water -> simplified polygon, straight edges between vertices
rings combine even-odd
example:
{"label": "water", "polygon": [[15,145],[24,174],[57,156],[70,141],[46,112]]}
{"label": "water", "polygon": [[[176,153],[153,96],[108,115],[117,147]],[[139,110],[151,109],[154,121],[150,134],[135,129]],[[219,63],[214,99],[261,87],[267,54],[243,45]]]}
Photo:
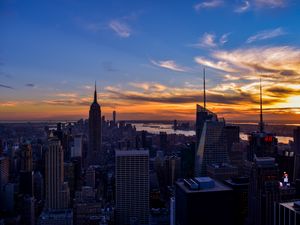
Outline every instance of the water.
{"label": "water", "polygon": [[[182,134],[186,136],[191,136],[195,135],[195,131],[193,130],[175,130],[171,127],[174,125],[170,124],[150,123],[132,123],[134,124],[131,124],[135,126],[137,131],[141,131],[144,130],[150,133],[157,134],[158,134],[161,132],[165,132],[168,134]],[[279,144],[280,143],[287,144],[291,141],[293,141],[293,137],[277,136]],[[241,132],[240,135],[241,140],[248,140],[248,135],[245,133]]]}

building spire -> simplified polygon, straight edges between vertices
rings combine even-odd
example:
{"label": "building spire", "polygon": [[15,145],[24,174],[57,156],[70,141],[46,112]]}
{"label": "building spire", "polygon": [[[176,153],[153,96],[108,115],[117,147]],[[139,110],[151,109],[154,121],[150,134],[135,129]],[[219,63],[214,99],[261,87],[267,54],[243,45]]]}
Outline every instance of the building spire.
{"label": "building spire", "polygon": [[261,76],[260,79],[260,120],[259,124],[260,132],[264,132],[264,128],[263,115],[263,108],[262,104],[263,106],[262,95],[262,89]]}
{"label": "building spire", "polygon": [[203,93],[204,91],[203,96],[203,100],[204,108],[206,111],[206,88],[205,73],[205,67],[203,67]]}
{"label": "building spire", "polygon": [[95,80],[95,84],[94,97],[94,102],[97,102],[97,93],[96,82]]}

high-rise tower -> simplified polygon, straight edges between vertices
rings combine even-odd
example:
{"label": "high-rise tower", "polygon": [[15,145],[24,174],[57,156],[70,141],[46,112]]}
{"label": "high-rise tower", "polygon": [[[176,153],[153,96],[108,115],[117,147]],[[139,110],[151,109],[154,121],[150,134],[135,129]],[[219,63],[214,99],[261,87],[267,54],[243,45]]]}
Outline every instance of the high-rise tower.
{"label": "high-rise tower", "polygon": [[60,142],[58,138],[54,137],[50,137],[48,141],[47,149],[45,155],[45,163],[46,171],[45,178],[46,184],[45,182],[46,194],[46,209],[52,210],[59,209],[64,209],[68,207],[69,203],[69,191],[68,184],[64,182],[64,156],[63,149]]}
{"label": "high-rise tower", "polygon": [[90,165],[100,165],[101,163],[101,159],[103,159],[103,155],[101,151],[102,138],[101,121],[101,110],[100,106],[97,101],[97,95],[96,84],[95,82],[94,100],[90,107],[89,116],[89,143],[88,156],[88,160],[87,164]]}

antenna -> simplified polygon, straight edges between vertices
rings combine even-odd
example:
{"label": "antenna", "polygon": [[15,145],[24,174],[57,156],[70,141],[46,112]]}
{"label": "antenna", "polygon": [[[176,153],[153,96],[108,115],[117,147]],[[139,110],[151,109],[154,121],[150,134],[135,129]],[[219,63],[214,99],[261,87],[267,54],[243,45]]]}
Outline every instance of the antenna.
{"label": "antenna", "polygon": [[263,115],[263,108],[262,104],[263,106],[262,95],[262,89],[261,76],[260,78],[260,121],[259,126],[260,128],[260,132],[264,132],[264,128]]}
{"label": "antenna", "polygon": [[203,94],[204,98],[203,96],[204,106],[205,111],[206,109],[206,89],[205,74],[205,66],[203,69],[203,90],[204,94],[203,92],[204,96]]}

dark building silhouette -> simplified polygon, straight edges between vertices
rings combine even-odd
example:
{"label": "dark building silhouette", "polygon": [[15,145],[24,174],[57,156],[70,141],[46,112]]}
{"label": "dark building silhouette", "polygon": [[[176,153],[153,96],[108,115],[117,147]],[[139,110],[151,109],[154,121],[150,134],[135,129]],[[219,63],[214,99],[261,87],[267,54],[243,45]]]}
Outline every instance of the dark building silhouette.
{"label": "dark building silhouette", "polygon": [[97,95],[96,84],[95,86],[94,96],[94,100],[91,105],[89,113],[89,139],[88,160],[88,165],[97,165],[101,164],[101,161],[103,157],[103,154],[101,150],[102,140],[102,132],[101,123],[102,125],[101,116],[101,110],[100,106],[97,101]]}
{"label": "dark building silhouette", "polygon": [[240,136],[239,138],[240,130],[239,126],[228,125],[226,126],[225,127],[225,133],[227,145],[227,150],[230,152],[232,149],[233,144],[235,143],[239,143],[240,141]]}
{"label": "dark building silhouette", "polygon": [[249,204],[248,223],[250,225],[274,225],[273,211],[274,209],[274,202],[278,201],[280,197],[278,175],[278,166],[275,162],[275,159],[271,157],[259,157],[255,159],[254,164],[251,171],[250,178],[249,191],[248,206]]}
{"label": "dark building silhouette", "polygon": [[300,127],[297,127],[294,131],[294,153],[295,157],[294,166],[294,181],[299,180],[300,180]]}
{"label": "dark building silhouette", "polygon": [[185,179],[182,181],[177,181],[175,189],[175,215],[176,225],[197,225],[201,224],[210,225],[234,225],[234,200],[233,202],[234,194],[232,188],[225,185],[208,177],[199,177],[192,179]]}

